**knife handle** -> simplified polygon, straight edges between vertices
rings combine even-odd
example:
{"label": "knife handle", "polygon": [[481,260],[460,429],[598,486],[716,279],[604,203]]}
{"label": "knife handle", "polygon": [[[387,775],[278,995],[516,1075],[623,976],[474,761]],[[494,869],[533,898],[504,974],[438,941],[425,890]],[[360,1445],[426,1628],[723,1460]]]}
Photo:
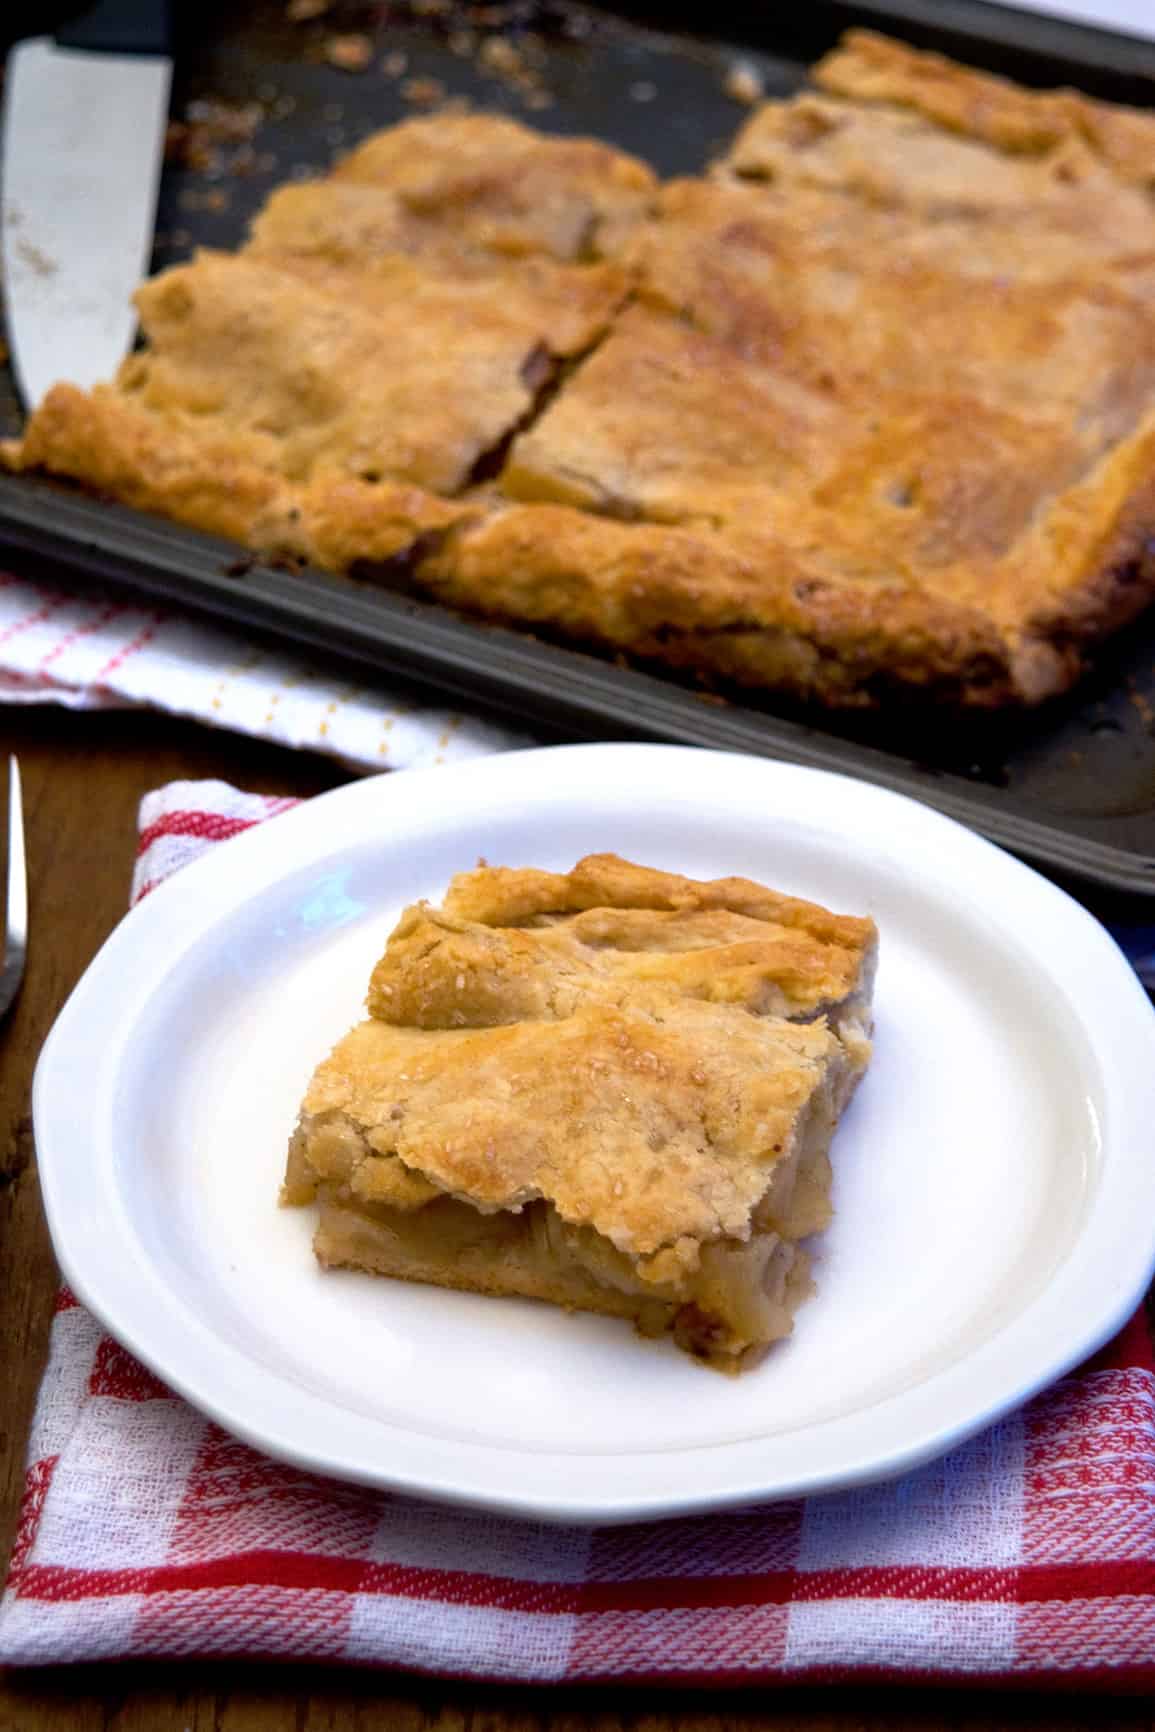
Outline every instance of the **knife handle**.
{"label": "knife handle", "polygon": [[125,54],[170,55],[172,50],[172,36],[169,0],[98,0],[83,13],[56,33],[56,41],[59,47],[92,51]]}

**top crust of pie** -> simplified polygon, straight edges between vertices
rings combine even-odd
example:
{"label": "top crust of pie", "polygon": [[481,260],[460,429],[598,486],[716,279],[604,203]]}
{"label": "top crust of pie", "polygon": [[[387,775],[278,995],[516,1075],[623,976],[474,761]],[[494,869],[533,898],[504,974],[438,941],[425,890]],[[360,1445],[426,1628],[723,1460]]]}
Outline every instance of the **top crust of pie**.
{"label": "top crust of pie", "polygon": [[1100,156],[1120,181],[1149,191],[1152,185],[1151,149],[1155,134],[1155,119],[1149,111],[1093,100],[1073,90],[1034,91],[994,75],[983,73],[934,53],[917,51],[894,39],[865,29],[848,30],[839,46],[821,61],[813,73],[816,84],[845,98],[907,107],[936,122],[946,131],[971,136],[1012,156],[1040,156],[1073,143],[1084,143]]}
{"label": "top crust of pie", "polygon": [[371,1015],[389,1023],[423,1028],[489,1026],[514,1022],[562,1020],[589,1005],[623,1007],[660,997],[739,1007],[754,1015],[812,1022],[825,1015],[836,1027],[850,1017],[866,1024],[878,940],[872,921],[841,915],[738,878],[701,882],[639,866],[607,854],[586,857],[564,876],[532,869],[484,868],[455,877],[439,910],[420,903],[405,913],[372,975],[366,1004]]}
{"label": "top crust of pie", "polygon": [[651,170],[638,160],[594,138],[548,138],[510,119],[489,115],[444,115],[411,120],[374,136],[338,164],[334,178],[340,185],[387,190],[416,245],[438,252],[449,247],[460,261],[474,252],[518,258],[535,252],[570,261],[597,256],[620,228],[627,227],[648,211],[658,184]]}
{"label": "top crust of pie", "polygon": [[1064,91],[1034,92],[870,33],[854,30],[812,71],[813,89],[759,107],[708,177],[659,185],[644,164],[595,140],[551,138],[499,117],[446,114],[407,122],[368,140],[326,178],[277,191],[238,256],[207,253],[145,285],[138,298],[149,347],[93,393],[56,386],[4,460],[73,477],[140,508],[339,571],[403,562],[416,580],[456,606],[540,625],[710,676],[856,706],[911,690],[980,706],[1039,701],[1073,682],[1093,645],[1155,597],[1155,116]]}
{"label": "top crust of pie", "polygon": [[569,1224],[592,1227],[622,1252],[645,1261],[645,1277],[657,1283],[696,1265],[700,1244],[719,1237],[748,1238],[753,1209],[769,1186],[774,1166],[792,1150],[803,1117],[849,1069],[847,1052],[825,1024],[796,1025],[757,1018],[735,1008],[682,1002],[676,1018],[662,1015],[662,999],[623,1007],[590,1004],[547,1026],[534,1022],[434,1031],[399,1028],[371,1018],[350,1032],[318,1070],[303,1101],[310,1162],[317,1171],[324,1157],[324,1119],[336,1117],[339,1136],[353,1125],[366,1147],[352,1168],[350,1189],[357,1198],[398,1203],[395,1179],[426,1181],[420,1202],[441,1191],[482,1211],[513,1210],[543,1199]]}
{"label": "top crust of pie", "polygon": [[495,925],[519,926],[550,916],[577,914],[590,909],[638,910],[684,915],[725,912],[793,929],[814,940],[858,955],[869,950],[877,935],[870,919],[839,915],[814,902],[788,896],[753,881],[733,877],[706,882],[638,865],[613,854],[586,855],[567,875],[528,868],[483,867],[455,876],[444,899],[444,912],[452,917]]}
{"label": "top crust of pie", "polygon": [[569,874],[483,868],[455,879],[441,909],[420,903],[403,914],[371,979],[368,1020],[348,1034],[315,1073],[303,1103],[302,1130],[312,1181],[336,1183],[355,1198],[409,1210],[447,1193],[486,1213],[544,1200],[570,1225],[591,1228],[632,1259],[644,1281],[661,1285],[696,1267],[703,1242],[746,1238],[778,1164],[795,1153],[813,1121],[829,1130],[865,1066],[876,933],[872,922],[838,915],[738,878],[702,884],[603,855],[584,860]]}

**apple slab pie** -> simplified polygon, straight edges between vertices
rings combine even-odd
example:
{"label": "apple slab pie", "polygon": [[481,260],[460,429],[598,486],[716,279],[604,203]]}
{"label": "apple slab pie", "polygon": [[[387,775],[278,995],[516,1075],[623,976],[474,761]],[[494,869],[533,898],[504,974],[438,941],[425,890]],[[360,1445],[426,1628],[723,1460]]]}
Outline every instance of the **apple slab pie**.
{"label": "apple slab pie", "polygon": [[366,1019],[344,1037],[313,1074],[290,1145],[282,1201],[319,1210],[314,1246],[319,1263],[486,1294],[524,1296],[631,1320],[643,1335],[671,1334],[684,1350],[719,1369],[742,1370],[791,1329],[795,1307],[812,1290],[804,1241],[830,1220],[830,1139],[870,1057],[871,993],[877,945],[874,925],[735,877],[703,883],[605,855],[586,857],[569,873],[482,867],[454,878],[440,908],[421,902],[404,912],[370,978]]}
{"label": "apple slab pie", "polygon": [[206,252],[146,283],[137,296],[146,344],[106,387],[56,386],[5,455],[9,466],[67,476],[107,496],[243,543],[261,555],[419,587],[458,609],[519,623],[704,679],[858,708],[912,695],[984,708],[1037,702],[1070,686],[1103,640],[1155,597],[1155,115],[1063,91],[1036,92],[868,32],[855,31],[813,69],[809,89],[759,107],[706,175],[660,183],[646,165],[597,140],[550,137],[497,115],[449,113],[410,120],[367,140],[322,178],[275,191],[239,253]]}

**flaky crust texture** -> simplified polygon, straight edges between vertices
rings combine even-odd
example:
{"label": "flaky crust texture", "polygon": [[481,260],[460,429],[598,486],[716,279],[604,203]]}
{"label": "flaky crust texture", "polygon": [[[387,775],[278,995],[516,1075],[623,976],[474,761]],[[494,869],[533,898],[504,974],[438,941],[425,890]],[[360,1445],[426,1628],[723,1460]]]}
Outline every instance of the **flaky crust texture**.
{"label": "flaky crust texture", "polygon": [[842,916],[738,878],[700,883],[603,855],[583,860],[570,874],[484,868],[455,878],[441,908],[418,904],[403,914],[371,979],[368,1020],[353,1030],[316,1071],[305,1097],[288,1200],[306,1200],[312,1183],[341,1186],[353,1200],[411,1210],[447,1193],[484,1212],[516,1210],[543,1200],[568,1224],[594,1230],[632,1260],[640,1277],[659,1287],[696,1269],[703,1244],[719,1239],[746,1240],[777,1163],[793,1155],[814,1114],[837,1116],[866,1065],[876,938],[872,921]]}
{"label": "flaky crust texture", "polygon": [[837,1024],[843,1010],[865,1021],[878,941],[872,921],[834,913],[739,878],[703,883],[635,865],[610,854],[586,857],[568,875],[523,869],[484,868],[455,878],[440,910],[421,903],[405,912],[371,978],[367,1002],[371,1016],[405,1027],[451,1028],[521,1021],[564,1020],[585,1004],[624,1007],[671,997],[739,1007],[754,1015],[810,1022],[824,1015]]}
{"label": "flaky crust texture", "polygon": [[206,253],[145,285],[138,298],[147,345],[93,393],[57,385],[3,458],[10,468],[43,470],[254,549],[360,575],[404,573],[447,603],[702,676],[854,708],[912,694],[982,707],[1036,702],[1072,684],[1096,644],[1150,604],[1155,578],[1155,117],[1064,91],[1034,92],[866,31],[852,31],[812,73],[812,89],[758,108],[709,175],[660,185],[646,165],[596,140],[551,138],[498,116],[446,114],[407,122],[368,140],[324,178],[278,190],[238,255]]}

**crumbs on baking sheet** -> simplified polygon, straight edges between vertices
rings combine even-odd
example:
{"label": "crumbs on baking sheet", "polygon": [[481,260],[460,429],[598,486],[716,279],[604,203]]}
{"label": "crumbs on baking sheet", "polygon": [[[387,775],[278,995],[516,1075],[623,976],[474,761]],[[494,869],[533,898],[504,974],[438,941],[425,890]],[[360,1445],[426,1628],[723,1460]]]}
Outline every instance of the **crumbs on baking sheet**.
{"label": "crumbs on baking sheet", "polygon": [[[548,41],[584,42],[598,29],[596,18],[571,0],[502,0],[493,4],[479,4],[474,0],[381,0],[371,7],[342,5],[342,0],[287,0],[284,17],[313,35],[314,49],[329,65],[354,74],[368,71],[382,45],[388,49],[379,61],[380,71],[393,80],[407,79],[399,90],[404,101],[418,107],[438,106],[450,96],[439,79],[412,74],[408,53],[381,39],[390,26],[421,27],[481,75],[494,78],[529,109],[539,111],[554,105],[545,75]],[[631,93],[634,101],[652,101],[658,92],[641,80]]]}
{"label": "crumbs on baking sheet", "polygon": [[347,72],[362,72],[368,68],[373,58],[373,41],[369,36],[361,33],[334,34],[325,40],[324,55],[330,65]]}
{"label": "crumbs on baking sheet", "polygon": [[1155,708],[1145,694],[1137,689],[1133,679],[1128,679],[1129,693],[1129,701],[1140,717],[1145,726],[1150,727],[1155,720]]}
{"label": "crumbs on baking sheet", "polygon": [[430,77],[415,77],[404,81],[400,88],[403,99],[412,104],[419,106],[433,106],[443,101],[447,94],[447,88],[441,80]]}
{"label": "crumbs on baking sheet", "polygon": [[762,100],[765,94],[765,82],[758,68],[749,60],[740,59],[730,62],[724,81],[725,93],[733,100],[747,106],[753,106]]}
{"label": "crumbs on baking sheet", "polygon": [[[188,170],[210,183],[219,183],[228,179],[270,173],[277,163],[274,154],[257,150],[254,140],[265,113],[260,103],[230,104],[203,98],[190,101],[182,115],[170,121],[166,132],[165,153],[167,162]],[[228,194],[217,186],[205,191],[183,191],[180,201],[184,209],[218,211],[228,208]]]}

